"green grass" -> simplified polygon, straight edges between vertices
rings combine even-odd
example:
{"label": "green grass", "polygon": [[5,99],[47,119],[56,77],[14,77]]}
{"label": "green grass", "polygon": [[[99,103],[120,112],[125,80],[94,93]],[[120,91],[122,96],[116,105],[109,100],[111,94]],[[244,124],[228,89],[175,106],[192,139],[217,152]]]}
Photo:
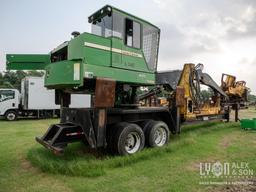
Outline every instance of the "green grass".
{"label": "green grass", "polygon": [[241,130],[238,123],[202,123],[198,125],[190,125],[184,126],[180,135],[172,136],[170,144],[163,148],[155,149],[146,149],[136,155],[124,157],[114,157],[98,152],[96,155],[88,154],[88,149],[79,143],[68,146],[66,152],[61,156],[55,156],[33,140],[35,136],[42,135],[51,123],[56,123],[58,120],[21,120],[23,121],[11,122],[0,121],[0,191],[206,191],[210,187],[199,185],[199,162],[214,162],[217,160],[221,161],[238,162],[245,161],[249,163],[250,167],[256,171],[255,154],[256,156],[256,132]]}

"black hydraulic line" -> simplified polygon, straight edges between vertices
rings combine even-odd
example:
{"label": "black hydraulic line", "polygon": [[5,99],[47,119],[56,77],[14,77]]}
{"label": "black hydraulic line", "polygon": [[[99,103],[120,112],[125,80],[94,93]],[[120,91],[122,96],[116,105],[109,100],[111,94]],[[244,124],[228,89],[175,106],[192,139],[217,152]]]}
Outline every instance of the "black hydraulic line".
{"label": "black hydraulic line", "polygon": [[138,96],[138,100],[143,100],[150,97],[158,94],[161,93],[162,90],[161,87],[154,87],[154,88],[145,93],[143,93],[139,95]]}

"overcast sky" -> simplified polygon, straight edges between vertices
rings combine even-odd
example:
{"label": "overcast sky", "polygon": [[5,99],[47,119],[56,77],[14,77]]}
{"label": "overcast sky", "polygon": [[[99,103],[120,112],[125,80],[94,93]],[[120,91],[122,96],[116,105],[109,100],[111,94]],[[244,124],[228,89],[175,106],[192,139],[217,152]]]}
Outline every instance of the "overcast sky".
{"label": "overcast sky", "polygon": [[205,67],[204,70],[212,76],[217,83],[220,83],[221,73],[227,73],[237,76],[237,80],[245,80],[255,95],[256,93],[256,19],[256,0],[164,0],[131,0],[127,1],[113,0],[109,1],[99,0],[40,0],[0,0],[0,71],[5,69],[5,53],[47,53],[59,44],[71,38],[71,31],[90,32],[90,26],[87,21],[87,17],[92,13],[106,4],[110,4],[147,20],[161,28],[160,54],[159,55],[158,70],[177,69],[181,69],[184,63],[203,63]]}

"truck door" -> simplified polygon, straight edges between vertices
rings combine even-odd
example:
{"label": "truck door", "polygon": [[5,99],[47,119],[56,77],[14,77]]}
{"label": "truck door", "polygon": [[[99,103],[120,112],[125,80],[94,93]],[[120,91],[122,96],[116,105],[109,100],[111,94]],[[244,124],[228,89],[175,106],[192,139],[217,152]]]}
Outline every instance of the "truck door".
{"label": "truck door", "polygon": [[[123,40],[116,40],[112,42],[112,63],[113,67],[137,71],[141,71],[144,72],[148,70],[143,56],[141,42],[141,24],[137,22],[127,18],[125,19],[124,20],[124,27]],[[115,56],[118,55],[119,57]]]}
{"label": "truck door", "polygon": [[0,89],[0,115],[4,115],[6,111],[10,110],[11,109],[18,109],[19,102],[19,98],[17,97],[19,97],[18,92],[17,90],[5,89]]}

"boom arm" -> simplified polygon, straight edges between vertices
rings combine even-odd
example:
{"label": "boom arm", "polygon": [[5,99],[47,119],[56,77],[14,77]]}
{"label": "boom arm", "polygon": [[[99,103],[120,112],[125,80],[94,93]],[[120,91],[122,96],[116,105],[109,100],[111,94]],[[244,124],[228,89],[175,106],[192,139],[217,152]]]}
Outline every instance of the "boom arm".
{"label": "boom arm", "polygon": [[217,84],[211,77],[209,74],[205,73],[201,73],[200,75],[201,77],[200,79],[201,83],[210,87],[214,90],[216,91],[223,96],[228,99],[228,96],[226,94]]}

